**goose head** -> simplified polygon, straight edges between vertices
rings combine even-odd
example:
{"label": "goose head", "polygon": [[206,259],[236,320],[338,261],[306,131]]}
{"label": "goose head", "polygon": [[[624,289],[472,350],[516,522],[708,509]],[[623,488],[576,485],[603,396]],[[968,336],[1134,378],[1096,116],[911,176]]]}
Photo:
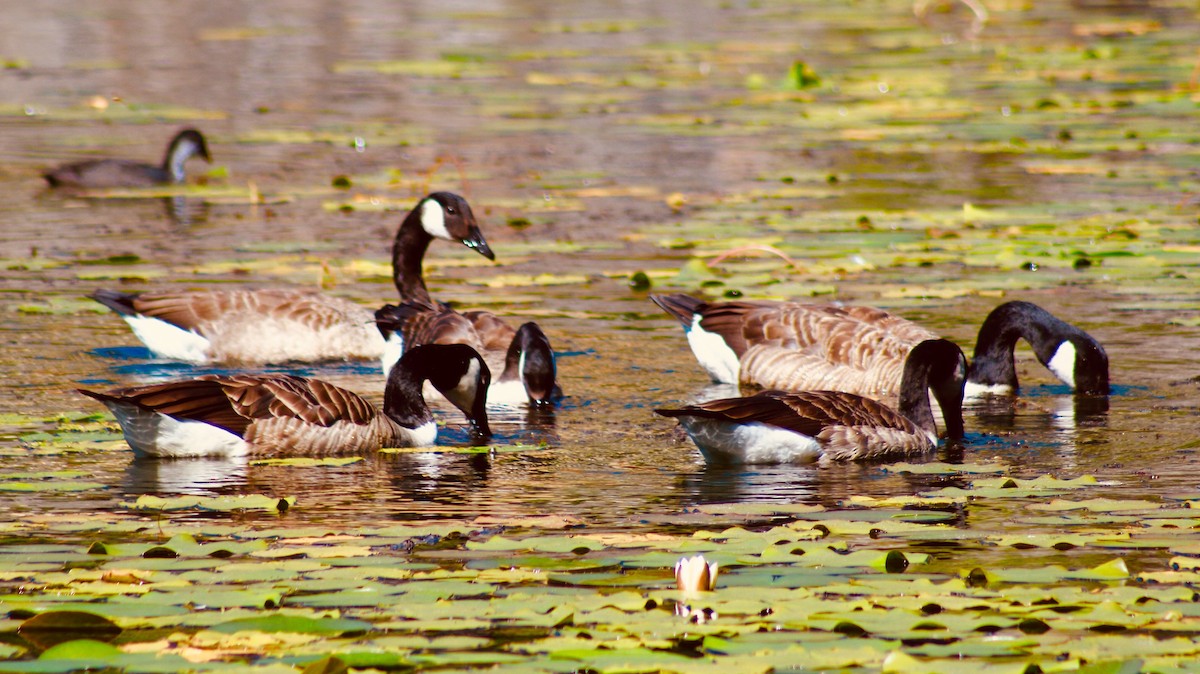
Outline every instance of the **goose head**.
{"label": "goose head", "polygon": [[965,383],[967,378],[967,360],[961,349],[951,341],[943,339],[925,340],[911,350],[906,359],[901,381],[899,411],[927,431],[936,434],[936,426],[929,401],[928,391],[932,393],[941,408],[945,427],[945,436],[949,439],[960,439],[964,437],[962,410]]}
{"label": "goose head", "polygon": [[1016,392],[1018,385],[1013,354],[1016,341],[1021,338],[1029,343],[1040,362],[1060,380],[1084,395],[1105,395],[1109,394],[1108,359],[1102,346],[1089,334],[1031,302],[1011,301],[998,306],[988,315],[980,329],[968,381],[970,389],[1011,394]]}
{"label": "goose head", "polygon": [[168,148],[164,161],[163,170],[169,174],[173,182],[179,183],[184,180],[184,163],[193,156],[198,156],[211,164],[211,159],[205,139],[201,133],[195,129],[188,128],[181,131],[174,137]]}
{"label": "goose head", "polygon": [[418,382],[416,390],[420,391],[420,382],[427,380],[453,404],[465,414],[475,434],[484,438],[491,435],[486,412],[487,391],[491,380],[490,370],[478,352],[468,346],[460,344],[427,344],[414,347],[405,352],[389,376],[389,382],[398,370],[411,372]]}
{"label": "goose head", "polygon": [[416,208],[422,229],[431,237],[450,241],[457,241],[479,253],[490,260],[494,260],[495,256],[482,234],[477,221],[467,201],[459,195],[448,192],[434,192],[421,201]]}
{"label": "goose head", "polygon": [[506,354],[505,372],[517,370],[520,379],[528,395],[530,405],[553,405],[553,399],[559,392],[556,382],[556,367],[555,358],[549,340],[537,324],[533,322],[528,322],[521,325],[513,339]]}

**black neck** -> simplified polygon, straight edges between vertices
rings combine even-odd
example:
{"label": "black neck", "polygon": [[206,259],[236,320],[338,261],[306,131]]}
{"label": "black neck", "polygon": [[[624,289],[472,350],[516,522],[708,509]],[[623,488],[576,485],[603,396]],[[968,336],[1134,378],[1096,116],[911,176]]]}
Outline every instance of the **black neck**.
{"label": "black neck", "polygon": [[899,412],[924,430],[936,436],[937,428],[929,399],[930,390],[941,406],[947,438],[962,438],[964,434],[962,415],[966,362],[961,350],[951,341],[938,339],[925,341],[917,345],[907,357],[901,381]]}
{"label": "black neck", "polygon": [[423,258],[432,238],[421,225],[420,203],[408,215],[400,226],[393,244],[393,272],[395,285],[402,301],[413,301],[429,304],[432,300],[423,279],[422,270]]}
{"label": "black neck", "polygon": [[407,367],[398,363],[391,368],[385,388],[383,406],[384,414],[405,428],[416,428],[432,420],[433,416],[422,396],[423,378],[416,375]]}

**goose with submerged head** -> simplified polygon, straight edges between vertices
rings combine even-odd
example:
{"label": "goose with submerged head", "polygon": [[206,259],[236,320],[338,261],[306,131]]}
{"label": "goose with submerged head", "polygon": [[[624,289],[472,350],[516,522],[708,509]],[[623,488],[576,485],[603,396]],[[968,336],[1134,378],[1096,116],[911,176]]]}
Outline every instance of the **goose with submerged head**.
{"label": "goose with submerged head", "polygon": [[204,375],[195,379],[97,392],[78,388],[78,392],[104,403],[113,412],[135,456],[173,458],[208,456],[324,456],[357,453],[388,447],[416,447],[432,445],[438,432],[435,420],[421,393],[424,380],[429,382],[466,415],[477,438],[491,436],[486,413],[486,392],[491,375],[480,355],[463,345],[429,345],[409,350],[390,371],[385,388],[382,412],[358,394],[323,381],[282,374]]}
{"label": "goose with submerged head", "polygon": [[[256,364],[381,358],[385,346],[370,309],[349,300],[307,290],[275,289],[131,293],[102,289],[89,296],[117,312],[156,357],[199,363]],[[437,191],[420,200],[400,225],[393,244],[393,279],[401,299],[432,302],[422,275],[422,261],[429,244],[435,239],[458,242],[493,260],[493,255],[466,200],[457,194]]]}
{"label": "goose with submerged head", "polygon": [[211,160],[205,139],[199,131],[190,128],[179,132],[169,144],[161,166],[121,159],[95,159],[66,164],[42,174],[52,188],[96,188],[145,187],[169,184],[179,184],[185,181],[184,163],[193,156],[199,156],[207,162]]}
{"label": "goose with submerged head", "polygon": [[673,409],[657,409],[655,413],[677,419],[701,451],[708,464],[805,463],[880,459],[923,454],[937,447],[938,436],[928,392],[932,392],[942,411],[947,439],[958,440],[964,437],[962,414],[963,389],[966,375],[966,360],[960,348],[950,341],[939,339],[922,341],[908,353],[902,376],[898,409],[893,409],[874,400],[842,391],[764,391],[752,396],[713,400]]}
{"label": "goose with submerged head", "polygon": [[[782,390],[836,389],[876,397],[897,395],[906,356],[917,343],[940,337],[932,331],[880,309],[860,306],[813,305],[790,302],[749,301],[709,303],[682,294],[650,296],[653,301],[682,324],[695,357],[716,383],[741,383]],[[1108,395],[1108,359],[1102,346],[1089,334],[1029,302],[1011,301],[994,308],[980,329],[966,385],[968,398],[986,394],[1016,395],[1019,386],[1013,357],[1017,339],[1029,341],[1039,360],[1057,377],[1084,395]]]}
{"label": "goose with submerged head", "polygon": [[[555,357],[548,338],[535,322],[526,322],[515,331],[504,322],[486,312],[459,313],[444,303],[431,304],[407,302],[400,305],[386,305],[375,312],[376,323],[387,344],[381,363],[385,372],[405,350],[424,344],[466,344],[480,352],[493,370],[499,372],[488,391],[488,404],[514,405],[526,402],[534,406],[549,405],[562,394],[557,384]],[[488,322],[497,323],[490,330],[480,329]]]}

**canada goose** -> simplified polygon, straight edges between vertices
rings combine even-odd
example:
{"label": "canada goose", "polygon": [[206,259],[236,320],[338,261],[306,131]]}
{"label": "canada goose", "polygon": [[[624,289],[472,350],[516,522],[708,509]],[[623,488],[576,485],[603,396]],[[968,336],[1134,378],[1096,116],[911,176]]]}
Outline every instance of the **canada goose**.
{"label": "canada goose", "polygon": [[[371,310],[352,301],[307,290],[275,289],[132,293],[101,289],[89,296],[114,310],[124,318],[138,338],[158,357],[197,363],[243,363],[252,364],[351,359],[378,359],[385,348]],[[431,302],[421,271],[423,256],[434,238],[460,242],[490,259],[495,259],[466,200],[454,193],[436,192],[420,200],[400,225],[393,246],[393,277],[400,298]]]}
{"label": "canada goose", "polygon": [[722,464],[800,463],[871,459],[920,454],[937,447],[937,430],[927,391],[931,390],[941,409],[948,439],[963,438],[962,402],[967,363],[961,349],[946,339],[922,341],[909,352],[903,371],[898,411],[863,396],[841,391],[813,391],[789,392],[769,389],[752,396],[714,400],[674,409],[658,409],[655,413],[677,419],[710,463]]}
{"label": "canada goose", "polygon": [[[836,389],[875,397],[896,395],[905,358],[910,349],[921,341],[939,338],[935,333],[905,319],[872,307],[820,305],[758,301],[707,303],[683,294],[650,296],[655,303],[682,323],[696,358],[715,381],[722,383],[743,383],[784,390]],[[1030,302],[1014,301],[997,306],[988,316],[980,330],[966,386],[968,398],[987,393],[1014,395],[1018,388],[1013,352],[1018,338],[1029,342],[1040,361],[1057,377],[1083,395],[1108,395],[1108,359],[1101,345],[1089,335]]]}
{"label": "canada goose", "polygon": [[554,355],[548,338],[536,323],[528,321],[515,330],[492,314],[479,311],[460,313],[445,304],[427,304],[407,302],[400,305],[387,305],[376,311],[375,318],[379,329],[388,345],[381,360],[385,372],[405,349],[424,344],[466,344],[480,352],[493,370],[501,372],[493,381],[488,393],[488,404],[513,405],[528,401],[531,405],[547,405],[562,394],[556,383],[556,367]]}
{"label": "canada goose", "polygon": [[98,188],[143,187],[166,184],[179,184],[185,180],[184,163],[193,156],[199,156],[207,162],[211,162],[205,139],[199,131],[190,128],[181,131],[175,136],[168,147],[161,166],[156,166],[140,162],[120,159],[96,159],[65,164],[42,174],[51,187],[76,188]]}
{"label": "canada goose", "polygon": [[189,380],[118,389],[104,393],[78,389],[81,393],[104,403],[116,417],[129,444],[137,456],[166,458],[256,455],[283,456],[323,456],[367,451],[389,446],[425,446],[433,444],[437,433],[436,423],[421,394],[423,381],[428,380],[467,416],[478,436],[489,436],[484,393],[490,381],[490,371],[476,352],[462,345],[430,345],[409,350],[388,375],[382,411],[357,394],[320,380],[281,374],[205,375]]}

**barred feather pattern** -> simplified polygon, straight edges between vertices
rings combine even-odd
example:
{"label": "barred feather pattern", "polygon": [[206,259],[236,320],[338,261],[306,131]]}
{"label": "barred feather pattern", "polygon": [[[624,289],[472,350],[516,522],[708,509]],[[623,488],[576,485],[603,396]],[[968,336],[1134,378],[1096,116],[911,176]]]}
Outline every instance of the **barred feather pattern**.
{"label": "barred feather pattern", "polygon": [[[890,396],[898,393],[905,359],[914,346],[924,340],[936,338],[935,334],[907,320],[871,307],[841,307],[830,305],[804,305],[792,303],[752,305],[746,302],[746,309],[740,312],[740,333],[736,342],[741,345],[739,375],[740,383],[787,390],[841,390],[869,396]],[[723,325],[735,315],[731,312],[705,312],[701,327],[727,335],[732,329]]]}
{"label": "barred feather pattern", "polygon": [[141,315],[162,320],[205,337],[210,343],[208,359],[212,361],[251,364],[274,362],[379,358],[384,348],[383,339],[374,325],[374,317],[370,310],[348,300],[312,292],[281,289],[169,293],[150,293],[134,296],[130,302],[131,311]]}

